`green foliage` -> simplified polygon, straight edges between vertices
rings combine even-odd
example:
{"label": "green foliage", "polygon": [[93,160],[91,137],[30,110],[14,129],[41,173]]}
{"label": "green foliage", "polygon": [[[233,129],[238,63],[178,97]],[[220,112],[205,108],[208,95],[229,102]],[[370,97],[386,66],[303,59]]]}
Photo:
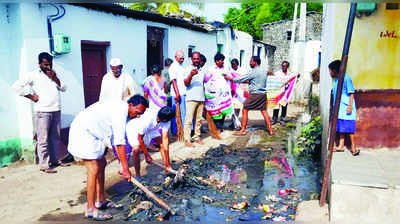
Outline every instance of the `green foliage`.
{"label": "green foliage", "polygon": [[[190,13],[180,9],[179,3],[173,2],[164,3],[160,2],[156,3],[152,2],[148,3],[133,3],[133,4],[129,6],[129,9],[140,11],[150,12],[154,12],[158,13],[162,15],[166,15],[167,13],[178,14],[183,14],[185,18],[191,18],[193,15]],[[202,4],[194,4],[195,6],[199,8],[203,7]]]}
{"label": "green foliage", "polygon": [[[256,39],[262,39],[262,34],[261,25],[267,23],[283,20],[292,19],[294,10],[294,3],[285,3],[271,2],[269,3],[242,3],[240,9],[234,8],[230,8],[227,13],[224,17],[224,22],[231,24],[234,28],[248,33]],[[313,11],[322,12],[322,3],[307,3],[307,11]],[[300,11],[298,8],[298,15]]]}
{"label": "green foliage", "polygon": [[311,101],[313,107],[318,107],[319,105],[319,96],[312,96]]}
{"label": "green foliage", "polygon": [[317,159],[321,149],[322,135],[322,126],[320,122],[320,116],[316,116],[311,122],[306,125],[302,127],[300,136],[297,139],[297,146],[294,150],[294,153],[296,157],[301,158],[313,158]]}

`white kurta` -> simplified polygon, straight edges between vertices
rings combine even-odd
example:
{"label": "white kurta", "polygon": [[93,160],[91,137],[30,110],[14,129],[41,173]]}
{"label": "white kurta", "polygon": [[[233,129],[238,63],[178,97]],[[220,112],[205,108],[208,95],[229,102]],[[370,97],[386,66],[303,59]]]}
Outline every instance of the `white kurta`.
{"label": "white kurta", "polygon": [[128,116],[128,103],[121,101],[107,101],[105,102],[98,102],[93,104],[78,114],[72,123],[70,129],[68,151],[75,156],[84,159],[100,159],[104,154],[105,147],[104,149],[103,141],[112,138],[115,145],[126,145],[125,136],[125,129]]}
{"label": "white kurta", "polygon": [[124,100],[124,101],[128,99],[132,96],[139,93],[138,88],[135,82],[131,76],[129,74],[125,73],[121,73],[121,75],[117,78],[115,77],[111,71],[104,75],[101,86],[101,90],[100,94],[99,101],[112,100]]}
{"label": "white kurta", "polygon": [[[169,69],[170,82],[171,81],[175,79],[177,84],[178,90],[180,95],[182,96],[186,94],[186,87],[184,83],[185,73],[185,68],[180,64],[176,61],[174,60]],[[173,87],[171,85],[171,96],[175,96],[175,92]]]}
{"label": "white kurta", "polygon": [[20,96],[24,96],[30,94],[34,94],[38,95],[39,99],[34,105],[34,110],[37,112],[53,112],[61,110],[60,91],[64,92],[66,89],[66,87],[60,78],[60,87],[52,80],[39,68],[38,68],[22,77],[13,84],[13,88]]}
{"label": "white kurta", "polygon": [[146,146],[148,146],[153,138],[161,136],[162,132],[168,132],[170,126],[170,122],[157,122],[157,113],[149,110],[144,113],[141,117],[137,119],[133,119],[129,121],[126,127],[126,133],[128,141],[130,146],[135,147],[139,146],[138,135],[144,135],[144,141]]}

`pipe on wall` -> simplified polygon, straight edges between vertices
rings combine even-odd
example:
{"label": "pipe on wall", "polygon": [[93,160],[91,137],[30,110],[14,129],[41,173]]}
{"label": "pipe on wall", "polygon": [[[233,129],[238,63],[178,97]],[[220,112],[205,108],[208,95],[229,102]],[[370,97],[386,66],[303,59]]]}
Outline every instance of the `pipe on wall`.
{"label": "pipe on wall", "polygon": [[[52,22],[53,22],[61,18],[65,15],[66,11],[64,7],[61,5],[49,4],[52,6],[56,8],[57,9],[57,13],[52,15],[47,16],[47,23],[48,33],[49,43],[50,53],[54,55],[58,55],[57,54],[54,50],[54,42],[52,30]],[[60,13],[60,9],[62,10],[61,15]]]}

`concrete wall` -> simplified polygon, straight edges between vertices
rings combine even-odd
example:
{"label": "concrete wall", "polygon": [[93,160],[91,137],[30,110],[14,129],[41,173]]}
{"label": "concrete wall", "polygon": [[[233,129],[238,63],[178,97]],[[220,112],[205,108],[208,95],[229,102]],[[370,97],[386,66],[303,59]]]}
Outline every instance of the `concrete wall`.
{"label": "concrete wall", "polygon": [[[386,10],[386,2],[378,4],[376,13],[368,17],[356,18],[354,24],[348,63],[347,73],[351,75],[353,82],[357,89],[399,89],[400,87],[400,51],[400,10]],[[335,24],[332,34],[334,37],[334,41],[332,45],[334,52],[333,58],[340,59],[343,46],[346,28],[347,21],[350,4],[336,4],[335,9],[336,12],[347,12],[345,13],[337,13],[334,18]],[[381,37],[381,32],[386,34],[386,31],[393,32],[396,37]]]}
{"label": "concrete wall", "polygon": [[334,48],[330,47],[334,39],[332,34],[332,30],[334,26],[334,20],[328,19],[335,16],[335,4],[329,3],[325,3],[323,6],[324,15],[323,13],[323,27],[321,37],[322,37],[321,46],[322,50],[321,55],[320,78],[320,91],[319,95],[320,101],[320,107],[321,121],[323,125],[322,142],[322,164],[325,164],[324,159],[326,156],[326,151],[328,143],[329,112],[330,106],[329,107],[332,84],[332,80],[329,74],[328,64],[333,60],[333,49]]}
{"label": "concrete wall", "polygon": [[[124,71],[130,73],[139,85],[146,76],[147,26],[159,27],[165,29],[164,50],[164,58],[168,57],[173,58],[177,50],[183,50],[186,56],[184,66],[188,65],[192,62],[187,56],[188,46],[195,46],[195,50],[204,54],[208,60],[207,66],[213,64],[213,58],[217,50],[215,32],[204,33],[174,26],[142,20],[134,19],[89,9],[82,7],[63,4],[66,10],[66,14],[58,20],[52,23],[53,34],[64,33],[71,37],[71,52],[67,54],[56,56],[53,62],[54,69],[67,86],[67,91],[61,95],[62,107],[61,128],[68,128],[74,117],[84,108],[83,80],[81,54],[81,40],[100,41],[109,41],[110,45],[107,50],[107,64],[112,57],[120,57],[124,64]],[[35,128],[32,107],[32,103],[27,99],[16,95],[11,86],[17,79],[38,67],[38,54],[43,51],[49,52],[49,45],[46,20],[48,15],[56,14],[56,9],[49,4],[15,3],[13,4],[0,4],[0,59],[8,65],[0,67],[0,87],[4,90],[5,97],[0,103],[0,121],[3,128],[0,132],[0,150],[3,142],[12,141],[13,147],[33,150],[32,140]],[[231,51],[232,44],[236,41],[238,45],[248,47],[245,52],[251,52],[251,39],[242,34],[244,44],[242,38],[232,41],[230,35],[226,35],[226,45],[227,59],[234,56],[239,56],[235,50]]]}
{"label": "concrete wall", "polygon": [[[287,40],[287,31],[292,31],[292,26],[293,20],[285,20],[281,21],[262,25],[263,33],[263,42],[277,47],[274,57],[274,61],[273,70],[279,69],[282,61],[285,60],[289,60],[290,40]],[[306,41],[315,40],[321,40],[322,20],[322,15],[319,13],[308,13],[306,20]],[[300,22],[298,18],[296,21],[296,28],[295,35],[296,33],[295,41],[299,40],[299,30]]]}
{"label": "concrete wall", "polygon": [[[399,98],[400,80],[400,69],[398,65],[400,61],[400,41],[398,28],[400,27],[400,10],[386,10],[386,3],[379,3],[375,14],[367,17],[355,18],[347,68],[347,74],[352,78],[356,91],[355,95],[357,110],[357,117],[356,144],[361,147],[368,148],[398,148],[400,144],[400,138],[397,134],[400,130],[400,120],[395,116],[400,110]],[[350,5],[346,3],[324,5],[327,10],[324,14],[324,25],[322,49],[321,80],[321,113],[323,117],[324,131],[323,140],[326,147],[327,142],[330,93],[332,83],[327,66],[333,60],[341,58]],[[385,36],[386,31],[394,35]]]}

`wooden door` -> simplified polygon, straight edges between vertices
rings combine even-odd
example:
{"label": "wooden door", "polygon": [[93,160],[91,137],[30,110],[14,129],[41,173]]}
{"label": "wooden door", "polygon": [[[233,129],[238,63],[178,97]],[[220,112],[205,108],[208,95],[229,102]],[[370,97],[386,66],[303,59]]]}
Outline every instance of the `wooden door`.
{"label": "wooden door", "polygon": [[106,74],[107,70],[106,61],[106,49],[111,43],[107,42],[81,41],[82,68],[83,74],[83,82],[85,103],[85,107],[87,107],[99,100],[102,78]]}
{"label": "wooden door", "polygon": [[151,26],[147,27],[147,70],[148,74],[146,75],[151,75],[151,67],[156,64],[161,66],[162,69],[163,67],[163,46],[164,30],[160,28],[154,27],[149,27]]}

